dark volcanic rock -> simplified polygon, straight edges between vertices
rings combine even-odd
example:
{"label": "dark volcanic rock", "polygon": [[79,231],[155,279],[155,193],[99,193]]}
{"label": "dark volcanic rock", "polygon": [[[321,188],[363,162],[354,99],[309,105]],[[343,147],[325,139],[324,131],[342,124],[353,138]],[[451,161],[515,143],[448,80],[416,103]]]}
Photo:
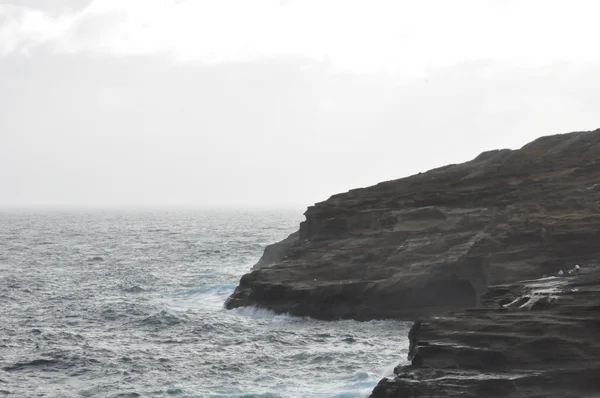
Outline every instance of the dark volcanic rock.
{"label": "dark volcanic rock", "polygon": [[286,254],[289,249],[293,244],[297,242],[299,234],[298,232],[294,232],[285,239],[284,240],[266,247],[263,255],[256,265],[254,265],[253,270],[258,269],[280,262],[285,258]]}
{"label": "dark volcanic rock", "polygon": [[581,275],[560,278],[550,277],[509,285],[493,286],[484,297],[485,308],[460,311],[416,322],[409,335],[411,365],[394,369],[397,377],[383,379],[374,390],[371,398],[445,397],[600,397],[600,391],[600,280],[600,271],[595,267],[584,267]]}
{"label": "dark volcanic rock", "polygon": [[559,268],[595,260],[599,255],[600,195],[600,130],[542,137],[517,151],[503,150],[486,152],[469,162],[444,167],[409,177],[337,195],[308,209],[298,233],[267,249],[262,259],[252,272],[243,276],[238,287],[226,303],[227,308],[252,305],[269,308],[276,311],[323,319],[351,318],[363,320],[377,318],[412,319],[453,309],[482,306],[481,299],[491,285],[510,283],[556,273]]}

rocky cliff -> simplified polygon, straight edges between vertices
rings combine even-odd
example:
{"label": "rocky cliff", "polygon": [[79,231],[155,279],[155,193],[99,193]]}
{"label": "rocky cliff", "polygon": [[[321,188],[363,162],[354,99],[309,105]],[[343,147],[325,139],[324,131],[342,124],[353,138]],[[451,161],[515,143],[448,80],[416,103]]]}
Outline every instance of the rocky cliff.
{"label": "rocky cliff", "polygon": [[469,162],[435,169],[428,172],[336,195],[308,209],[298,231],[283,241],[267,248],[263,257],[251,272],[241,278],[239,285],[226,303],[227,308],[254,305],[292,314],[323,319],[352,318],[362,320],[377,318],[395,318],[411,320],[430,314],[440,314],[452,309],[481,306],[490,285],[505,284],[555,273],[559,268],[578,263],[587,263],[598,258],[600,232],[600,130],[542,137],[518,150],[498,150],[483,153]]}
{"label": "rocky cliff", "polygon": [[395,369],[396,377],[383,379],[373,391],[371,398],[445,397],[526,397],[530,398],[563,397],[579,398],[600,397],[600,274],[596,264],[582,267],[581,274],[571,277],[550,277],[513,284],[494,286],[482,297],[485,308],[460,311],[416,322],[409,333],[411,365]]}

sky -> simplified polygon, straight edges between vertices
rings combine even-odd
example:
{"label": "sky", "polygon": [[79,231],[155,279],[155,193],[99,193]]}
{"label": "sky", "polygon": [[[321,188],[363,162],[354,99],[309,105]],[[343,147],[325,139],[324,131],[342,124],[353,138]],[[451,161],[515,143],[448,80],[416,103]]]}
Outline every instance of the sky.
{"label": "sky", "polygon": [[594,0],[358,0],[0,0],[0,207],[286,207],[303,208],[339,192],[417,173],[439,166],[467,161],[484,151],[499,148],[518,148],[539,136],[600,128],[600,52],[598,48],[600,4]]}

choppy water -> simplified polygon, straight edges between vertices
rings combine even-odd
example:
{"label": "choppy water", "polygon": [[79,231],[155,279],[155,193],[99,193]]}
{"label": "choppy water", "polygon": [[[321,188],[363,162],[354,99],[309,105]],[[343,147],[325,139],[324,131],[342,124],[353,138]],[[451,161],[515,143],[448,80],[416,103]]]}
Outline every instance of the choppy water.
{"label": "choppy water", "polygon": [[162,212],[0,213],[0,396],[39,397],[366,397],[376,383],[406,356],[408,324],[386,321],[361,323],[352,321],[326,322],[272,314],[268,311],[251,308],[228,311],[223,309],[223,303],[242,275],[258,260],[265,246],[286,236],[297,228],[301,212]]}

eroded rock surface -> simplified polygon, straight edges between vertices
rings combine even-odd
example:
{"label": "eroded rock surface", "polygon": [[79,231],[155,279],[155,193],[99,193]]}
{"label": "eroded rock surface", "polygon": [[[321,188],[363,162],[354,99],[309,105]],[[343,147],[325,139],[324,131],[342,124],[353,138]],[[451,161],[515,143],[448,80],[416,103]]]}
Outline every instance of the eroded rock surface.
{"label": "eroded rock surface", "polygon": [[543,137],[518,150],[501,150],[486,152],[469,162],[444,167],[409,177],[337,195],[308,209],[297,233],[269,248],[255,269],[242,277],[238,287],[226,303],[227,308],[254,305],[292,314],[323,319],[352,318],[362,320],[377,318],[395,318],[411,320],[430,314],[440,314],[451,309],[482,306],[481,300],[490,285],[509,283],[555,273],[559,268],[596,259],[599,253],[600,197],[600,130]]}
{"label": "eroded rock surface", "polygon": [[443,397],[600,397],[600,272],[596,266],[582,268],[582,274],[572,277],[551,277],[514,284],[493,286],[483,298],[484,308],[453,312],[416,322],[409,334],[411,365],[395,368],[396,378],[383,378],[372,394],[372,398]]}

